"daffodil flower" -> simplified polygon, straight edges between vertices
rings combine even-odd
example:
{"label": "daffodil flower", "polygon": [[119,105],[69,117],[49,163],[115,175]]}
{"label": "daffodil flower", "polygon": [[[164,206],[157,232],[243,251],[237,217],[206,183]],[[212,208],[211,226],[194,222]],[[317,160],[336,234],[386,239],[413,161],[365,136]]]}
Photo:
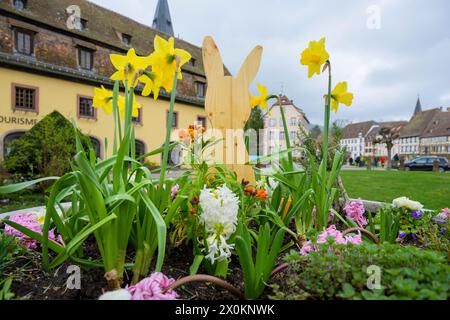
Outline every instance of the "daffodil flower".
{"label": "daffodil flower", "polygon": [[[150,65],[149,57],[143,57],[137,56],[135,51],[132,47],[125,56],[116,54],[111,54],[110,58],[113,65],[117,70],[111,77],[112,81],[113,80],[123,81],[124,85],[127,80],[128,86],[135,87],[138,81],[135,76],[138,72],[146,70]],[[135,80],[133,84],[133,80]]]}
{"label": "daffodil flower", "polygon": [[329,55],[325,48],[325,38],[320,39],[322,40],[316,41],[312,41],[309,43],[309,47],[304,50],[301,54],[301,58],[300,63],[303,65],[308,66],[308,77],[311,78],[315,74],[320,75],[322,65],[329,59]]}
{"label": "daffodil flower", "polygon": [[269,100],[268,92],[267,88],[259,83],[257,85],[258,91],[260,94],[261,95],[254,97],[253,95],[251,98],[251,107],[253,108],[257,106],[260,106],[263,110],[267,108],[268,106],[268,98]]}
{"label": "daffodil flower", "polygon": [[351,106],[353,99],[353,94],[347,91],[347,82],[339,82],[335,87],[331,93],[331,110],[338,111],[339,104],[341,103],[347,106]]}
{"label": "daffodil flower", "polygon": [[112,111],[113,106],[112,105],[113,96],[113,92],[109,90],[105,89],[103,86],[100,88],[95,88],[94,91],[95,92],[93,100],[93,107],[98,108],[102,108],[103,110],[106,114],[110,114]]}
{"label": "daffodil flower", "polygon": [[160,80],[159,79],[155,73],[146,71],[142,76],[141,75],[138,79],[143,85],[144,83],[144,87],[142,91],[142,96],[148,96],[153,92],[154,99],[157,100],[161,86],[158,80]]}
{"label": "daffodil flower", "polygon": [[[132,110],[132,117],[136,117],[135,118],[139,116],[139,110],[142,106],[141,104],[136,101],[136,98],[134,92],[132,96],[133,101]],[[119,96],[118,99],[118,107],[121,117],[124,117],[126,109],[125,97],[123,96]]]}
{"label": "daffodil flower", "polygon": [[191,59],[191,55],[187,51],[180,49],[176,49],[174,46],[174,38],[170,37],[168,41],[157,35],[155,36],[154,43],[155,50],[149,57],[150,63],[152,67],[152,71],[160,78],[160,84],[167,92],[171,92],[173,88],[173,80],[177,65],[177,56],[179,60],[178,71],[178,80],[182,79],[181,67]]}

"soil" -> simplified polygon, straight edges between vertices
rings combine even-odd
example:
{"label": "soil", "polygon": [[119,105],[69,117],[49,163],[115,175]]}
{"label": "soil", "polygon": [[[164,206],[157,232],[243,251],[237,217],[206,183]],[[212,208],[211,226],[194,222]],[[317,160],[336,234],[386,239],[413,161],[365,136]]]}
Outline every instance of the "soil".
{"label": "soil", "polygon": [[[4,272],[15,276],[11,289],[17,299],[36,300],[94,300],[107,290],[107,286],[103,269],[81,269],[81,286],[80,290],[68,289],[66,284],[70,275],[67,271],[69,266],[73,264],[67,261],[56,269],[49,272],[43,272],[40,252],[30,252],[27,256],[19,257],[14,264],[9,265]],[[176,289],[180,299],[189,300],[193,299],[204,300],[229,300],[237,298],[225,290],[215,287],[210,283],[190,283]],[[167,247],[166,257],[162,272],[168,276],[177,279],[188,275],[188,271],[192,261],[191,249],[183,246],[177,248]],[[228,282],[243,292],[243,275],[238,261],[232,260],[229,266]],[[93,239],[88,239],[85,246],[85,255],[95,258],[99,257]],[[124,282],[128,283],[132,275],[131,270],[125,276]],[[199,273],[205,272],[200,268]]]}

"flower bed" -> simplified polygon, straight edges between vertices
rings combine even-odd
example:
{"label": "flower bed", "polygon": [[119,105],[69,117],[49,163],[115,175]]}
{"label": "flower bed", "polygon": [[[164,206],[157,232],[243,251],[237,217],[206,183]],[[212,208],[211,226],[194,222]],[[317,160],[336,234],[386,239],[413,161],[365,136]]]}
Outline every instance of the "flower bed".
{"label": "flower bed", "polygon": [[[97,159],[91,145],[87,151],[81,143],[79,130],[74,126],[78,149],[72,163],[72,171],[59,178],[52,177],[0,187],[0,194],[12,193],[41,182],[55,180],[49,192],[44,214],[17,215],[3,221],[1,244],[2,274],[13,273],[13,277],[1,282],[4,297],[11,298],[10,290],[19,297],[42,298],[150,300],[227,298],[258,299],[266,297],[297,298],[371,298],[375,293],[385,298],[448,298],[449,280],[441,275],[449,270],[441,266],[434,275],[433,268],[425,268],[428,261],[432,266],[448,261],[449,243],[449,210],[426,212],[421,204],[406,198],[395,199],[391,205],[380,208],[376,213],[367,212],[361,200],[349,201],[341,208],[339,198],[346,195],[339,177],[345,151],[329,145],[328,130],[331,110],[337,111],[340,104],[351,106],[353,95],[347,91],[347,82],[340,82],[332,89],[330,56],[325,48],[325,39],[311,42],[301,55],[301,64],[308,66],[308,76],[328,72],[328,92],[325,100],[323,141],[320,154],[306,150],[308,161],[300,165],[294,161],[283,108],[280,102],[287,149],[271,157],[273,171],[263,176],[256,163],[251,173],[247,164],[225,165],[208,158],[208,150],[220,142],[195,123],[179,134],[180,142],[171,143],[171,129],[168,124],[164,147],[136,158],[133,120],[141,106],[135,101],[135,88],[141,83],[144,96],[152,93],[156,100],[161,87],[171,94],[168,123],[172,123],[175,101],[177,81],[181,76],[181,67],[191,59],[189,53],[174,47],[174,39],[165,40],[157,36],[154,45],[155,51],[148,57],[137,56],[133,48],[124,56],[112,55],[111,60],[117,71],[111,78],[116,81],[112,91],[102,87],[95,91],[94,106],[112,114],[115,136],[112,144],[113,156],[104,160]],[[369,292],[360,286],[363,281],[360,269],[345,271],[346,265],[358,259],[361,268],[370,268],[374,253],[381,267],[394,273],[408,257],[420,260],[414,273],[401,274],[405,284],[419,277],[421,295],[406,294],[398,288],[387,284],[388,290],[375,292],[366,281]],[[188,170],[176,178],[167,178],[169,152],[176,144],[183,149]],[[245,107],[267,106],[268,100],[281,98],[267,93],[265,86],[259,85],[260,97],[244,97]],[[163,160],[157,180],[143,162],[148,155],[162,154]],[[328,272],[329,261],[335,263],[339,272],[331,275],[343,281],[319,282]],[[81,272],[81,287],[77,288],[76,272],[69,280],[65,271],[71,266]],[[250,65],[260,50],[256,47],[243,66]],[[441,284],[434,294],[430,293],[435,279]],[[316,266],[316,277],[309,277],[308,268]],[[16,246],[26,248],[24,255],[16,255]],[[393,253],[392,266],[389,258],[383,257],[383,252]],[[70,197],[70,206],[62,206],[62,200]],[[293,291],[288,284],[299,281]],[[210,71],[223,69],[221,63]],[[213,39],[207,38],[204,43],[211,45]],[[125,89],[121,96],[119,81]],[[402,246],[421,247],[408,250]],[[213,59],[206,64],[214,64],[217,59]],[[248,86],[244,80],[239,84]]]}

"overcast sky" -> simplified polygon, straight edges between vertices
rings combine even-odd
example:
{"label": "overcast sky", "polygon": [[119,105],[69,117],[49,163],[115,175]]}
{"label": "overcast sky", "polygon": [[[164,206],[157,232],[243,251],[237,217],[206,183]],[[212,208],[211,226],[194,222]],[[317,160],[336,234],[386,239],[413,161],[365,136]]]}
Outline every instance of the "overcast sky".
{"label": "overcast sky", "polygon": [[[350,90],[355,94],[354,104],[349,108],[342,106],[333,118],[355,121],[370,120],[408,120],[412,114],[419,92],[423,109],[442,106],[450,108],[450,0],[348,0],[344,1],[316,0],[169,0],[175,34],[185,40],[200,46],[205,35],[212,35],[221,51],[224,62],[232,73],[236,74],[245,58],[255,45],[263,45],[264,51],[260,71],[251,89],[255,94],[257,82],[265,84],[271,93],[279,93],[281,89],[295,104],[303,109],[312,123],[322,123],[322,97],[326,90],[326,75],[307,79],[307,68],[299,65],[299,56],[310,40],[326,37],[326,45],[332,61],[334,81],[348,81]],[[93,0],[93,2],[121,13],[147,25],[151,25],[157,0]]]}

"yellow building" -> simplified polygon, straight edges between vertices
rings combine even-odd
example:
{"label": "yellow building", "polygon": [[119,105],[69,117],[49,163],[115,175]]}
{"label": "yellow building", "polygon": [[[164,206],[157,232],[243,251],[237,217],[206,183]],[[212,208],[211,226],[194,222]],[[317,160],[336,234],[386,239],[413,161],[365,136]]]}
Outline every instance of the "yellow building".
{"label": "yellow building", "polygon": [[[153,51],[153,39],[156,33],[166,38],[170,35],[144,25],[111,11],[84,0],[0,0],[0,161],[8,151],[7,142],[19,137],[46,115],[56,110],[69,119],[75,119],[82,132],[90,136],[101,157],[105,157],[105,138],[112,144],[113,136],[113,118],[91,107],[94,88],[103,85],[112,89],[113,83],[107,78],[115,71],[109,60],[109,53],[125,54],[129,48],[134,47],[139,55],[147,55]],[[194,58],[183,70],[183,80],[179,83],[173,128],[184,128],[194,123],[206,124],[206,117],[204,109],[204,99],[206,84],[200,48],[176,38],[176,45],[190,52]],[[161,91],[159,100],[154,101],[153,97],[136,97],[143,106],[138,118],[134,119],[137,143],[137,153],[142,154],[157,148],[163,144],[169,103],[169,95]],[[157,15],[168,14],[167,3],[157,9],[155,20],[164,18]],[[147,159],[160,164],[160,155]]]}

